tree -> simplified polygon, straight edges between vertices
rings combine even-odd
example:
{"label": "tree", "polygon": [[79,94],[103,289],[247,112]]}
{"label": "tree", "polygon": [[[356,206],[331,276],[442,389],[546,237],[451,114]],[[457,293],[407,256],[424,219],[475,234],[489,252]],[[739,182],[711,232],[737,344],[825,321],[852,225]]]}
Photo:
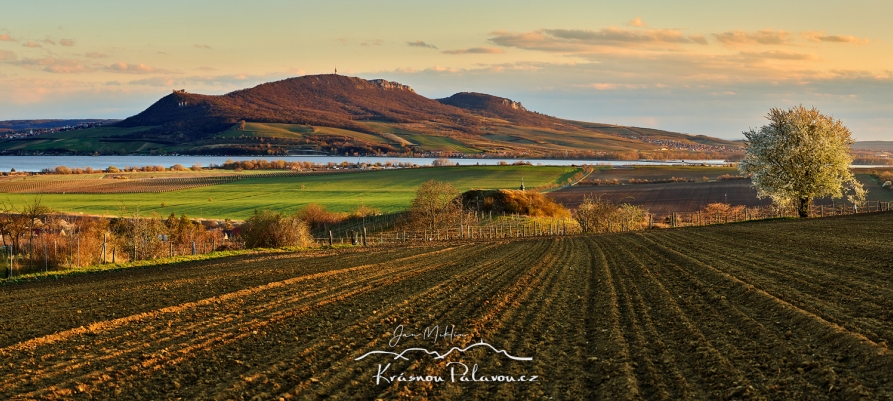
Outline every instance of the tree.
{"label": "tree", "polygon": [[430,180],[420,186],[409,210],[410,218],[413,222],[425,227],[432,229],[437,229],[439,224],[453,220],[460,215],[462,208],[460,194],[450,183]]}
{"label": "tree", "polygon": [[840,121],[824,115],[814,108],[808,110],[801,105],[787,110],[772,108],[767,116],[770,123],[757,130],[746,131],[745,158],[739,165],[739,171],[750,176],[760,198],[770,197],[779,206],[796,205],[800,217],[808,217],[811,204],[814,199],[823,197],[842,198],[847,191],[849,201],[859,204],[864,201],[865,191],[849,170],[853,158],[849,150],[853,142],[850,131]]}

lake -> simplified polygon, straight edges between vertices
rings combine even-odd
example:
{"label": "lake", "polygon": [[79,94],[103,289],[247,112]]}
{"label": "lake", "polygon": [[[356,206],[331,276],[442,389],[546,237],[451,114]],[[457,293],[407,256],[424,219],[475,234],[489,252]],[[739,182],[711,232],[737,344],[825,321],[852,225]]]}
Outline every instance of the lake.
{"label": "lake", "polygon": [[[161,165],[167,168],[177,164],[189,167],[197,163],[204,167],[212,165],[221,165],[228,161],[264,159],[268,160],[305,161],[325,164],[330,162],[337,163],[347,162],[352,163],[360,162],[370,164],[392,162],[412,163],[420,165],[430,165],[438,158],[374,157],[321,156],[155,156],[0,156],[0,172],[8,172],[13,168],[17,171],[38,172],[44,169],[50,169],[60,166],[79,168],[105,169],[111,166],[122,168],[129,166]],[[677,165],[693,163],[698,164],[721,165],[727,163],[722,160],[680,160],[659,162],[653,161],[622,161],[543,159],[508,159],[448,158],[453,163],[464,165],[496,165],[502,162],[513,163],[521,160],[535,164],[564,166],[575,165],[611,165],[615,166],[632,165]]]}

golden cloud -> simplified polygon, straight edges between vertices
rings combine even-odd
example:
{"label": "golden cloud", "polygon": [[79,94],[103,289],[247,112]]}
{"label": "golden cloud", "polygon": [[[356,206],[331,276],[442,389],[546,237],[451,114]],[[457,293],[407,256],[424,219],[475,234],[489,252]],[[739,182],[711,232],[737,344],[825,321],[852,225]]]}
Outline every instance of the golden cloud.
{"label": "golden cloud", "polygon": [[749,32],[740,30],[736,30],[712,35],[717,40],[726,46],[747,45],[785,45],[790,44],[791,34],[785,31],[763,30],[755,32]]}
{"label": "golden cloud", "polygon": [[501,54],[506,52],[502,49],[489,47],[475,47],[475,48],[448,50],[443,51],[442,53],[455,55],[460,54]]}
{"label": "golden cloud", "polygon": [[869,43],[868,39],[861,38],[853,36],[825,35],[823,31],[807,31],[800,34],[805,39],[814,42],[843,43],[860,45]]}
{"label": "golden cloud", "polygon": [[15,52],[4,50],[0,50],[0,61],[12,61],[17,59],[17,56]]}
{"label": "golden cloud", "polygon": [[82,64],[79,60],[73,59],[45,58],[33,59],[35,58],[28,58],[22,60],[10,62],[11,64],[20,66],[26,69],[33,70],[40,70],[53,73],[69,74],[70,73],[83,73],[95,71],[95,68]]}
{"label": "golden cloud", "polygon": [[672,51],[677,49],[679,45],[694,44],[706,45],[708,40],[702,35],[685,35],[680,30],[670,29],[627,29],[612,27],[598,30],[564,29],[546,29],[522,33],[511,33],[503,31],[493,32],[490,41],[501,46],[549,52],[567,52],[586,53],[601,52],[608,48],[646,48],[656,50]]}
{"label": "golden cloud", "polygon": [[640,16],[637,16],[635,19],[631,20],[626,23],[627,26],[640,27],[647,27],[647,26],[642,20]]}
{"label": "golden cloud", "polygon": [[423,41],[419,40],[420,41],[408,42],[407,41],[408,46],[415,47],[421,47],[426,48],[437,49],[437,46],[433,45],[434,44],[429,44]]}
{"label": "golden cloud", "polygon": [[163,73],[172,73],[171,71],[160,69],[140,63],[141,64],[131,64],[122,62],[118,62],[110,65],[103,70],[110,72],[123,73],[140,74]]}

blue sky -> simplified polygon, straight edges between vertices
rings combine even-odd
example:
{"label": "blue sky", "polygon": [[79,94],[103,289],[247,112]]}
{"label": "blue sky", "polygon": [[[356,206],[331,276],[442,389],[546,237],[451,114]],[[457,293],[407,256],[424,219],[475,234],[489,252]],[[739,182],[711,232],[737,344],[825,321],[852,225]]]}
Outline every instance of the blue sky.
{"label": "blue sky", "polygon": [[260,1],[215,1],[93,2],[37,1],[0,1],[0,119],[61,118],[122,118],[137,113],[175,88],[197,93],[218,94],[292,76],[332,72],[336,65],[342,74],[394,80],[412,86],[420,95],[435,98],[462,91],[483,92],[518,100],[530,109],[563,118],[648,127],[728,138],[742,138],[741,131],[764,124],[764,116],[771,107],[813,106],[844,121],[858,140],[893,140],[893,33],[886,19],[893,14],[893,1],[763,1],[735,2],[481,1]]}

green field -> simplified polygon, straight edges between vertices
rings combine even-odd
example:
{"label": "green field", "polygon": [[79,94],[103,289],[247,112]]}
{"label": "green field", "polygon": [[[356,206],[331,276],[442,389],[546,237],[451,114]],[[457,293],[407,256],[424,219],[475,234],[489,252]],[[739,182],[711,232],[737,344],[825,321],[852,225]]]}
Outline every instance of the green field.
{"label": "green field", "polygon": [[423,135],[417,134],[399,134],[398,136],[418,146],[419,149],[426,151],[444,151],[457,152],[469,154],[481,153],[480,150],[468,147],[456,140],[448,137]]}
{"label": "green field", "polygon": [[130,128],[108,127],[97,127],[80,130],[59,132],[32,137],[24,139],[0,141],[0,150],[15,151],[19,150],[36,151],[49,151],[61,149],[86,153],[97,152],[101,154],[130,153],[147,153],[155,149],[170,147],[170,144],[158,143],[141,140],[130,140],[122,137],[135,133],[148,130],[154,127],[134,127]]}
{"label": "green field", "polygon": [[510,189],[519,187],[522,177],[528,188],[564,181],[579,170],[571,167],[539,166],[465,166],[461,167],[424,168],[348,173],[333,175],[316,175],[268,178],[252,178],[233,183],[162,193],[106,194],[0,194],[0,200],[20,206],[39,196],[42,202],[58,211],[99,215],[120,216],[122,205],[130,216],[138,208],[142,216],[155,212],[161,215],[185,213],[193,217],[244,220],[256,209],[271,209],[290,212],[310,203],[325,205],[329,210],[346,212],[356,209],[361,204],[379,209],[383,212],[395,212],[407,209],[419,184],[431,179],[450,182],[461,191],[476,188]]}

